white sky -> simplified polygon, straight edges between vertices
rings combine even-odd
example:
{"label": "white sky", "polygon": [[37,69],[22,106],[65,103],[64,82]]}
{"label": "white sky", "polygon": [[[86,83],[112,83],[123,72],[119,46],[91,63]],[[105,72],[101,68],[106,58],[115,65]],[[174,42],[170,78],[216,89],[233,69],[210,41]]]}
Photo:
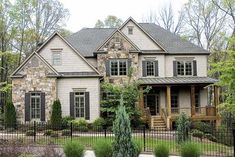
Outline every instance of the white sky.
{"label": "white sky", "polygon": [[158,10],[171,2],[173,9],[177,12],[187,0],[58,0],[63,3],[65,8],[69,9],[70,13],[70,17],[68,21],[65,23],[67,24],[66,28],[73,32],[75,32],[79,30],[84,27],[94,27],[95,23],[99,19],[103,21],[108,15],[114,15],[120,18],[124,21],[130,16],[134,18],[137,22],[142,22],[142,17],[148,15],[151,10],[154,11],[158,11]]}

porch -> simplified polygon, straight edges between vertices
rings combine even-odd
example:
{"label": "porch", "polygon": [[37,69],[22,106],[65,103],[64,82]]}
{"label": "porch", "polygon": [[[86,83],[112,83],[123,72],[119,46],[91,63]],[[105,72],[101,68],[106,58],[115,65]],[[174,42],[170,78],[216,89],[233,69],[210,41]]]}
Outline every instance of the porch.
{"label": "porch", "polygon": [[205,121],[216,122],[216,126],[220,125],[220,118],[217,113],[217,107],[219,103],[219,90],[217,86],[213,86],[212,92],[213,97],[211,103],[209,103],[208,98],[208,87],[207,87],[209,83],[195,83],[189,84],[185,83],[175,84],[143,84],[139,87],[142,92],[147,86],[151,86],[153,88],[147,93],[142,94],[139,102],[139,106],[144,113],[144,117],[151,127],[151,128],[172,129],[177,118],[183,112],[187,114],[194,121]]}

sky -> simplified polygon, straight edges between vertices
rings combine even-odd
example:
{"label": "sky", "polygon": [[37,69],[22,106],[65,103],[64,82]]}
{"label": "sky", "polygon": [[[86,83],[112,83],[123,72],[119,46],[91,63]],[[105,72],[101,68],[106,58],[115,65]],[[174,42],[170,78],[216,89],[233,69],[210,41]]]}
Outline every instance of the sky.
{"label": "sky", "polygon": [[179,11],[182,6],[188,1],[186,0],[59,0],[63,4],[65,8],[69,9],[70,15],[65,28],[73,32],[76,32],[85,27],[92,28],[95,24],[98,19],[102,20],[103,21],[108,15],[112,15],[116,16],[124,21],[131,16],[132,17],[138,22],[142,22],[143,17],[148,15],[151,11],[154,12],[158,12],[161,8],[170,4],[171,2],[172,8],[173,8],[175,12]]}

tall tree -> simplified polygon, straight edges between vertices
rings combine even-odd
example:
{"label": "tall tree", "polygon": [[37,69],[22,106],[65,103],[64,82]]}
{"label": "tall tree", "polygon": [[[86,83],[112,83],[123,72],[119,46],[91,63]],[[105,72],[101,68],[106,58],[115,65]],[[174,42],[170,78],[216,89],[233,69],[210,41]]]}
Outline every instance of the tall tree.
{"label": "tall tree", "polygon": [[104,21],[98,20],[97,21],[95,25],[95,28],[118,28],[123,22],[121,19],[115,16],[111,15],[110,15],[106,17]]}

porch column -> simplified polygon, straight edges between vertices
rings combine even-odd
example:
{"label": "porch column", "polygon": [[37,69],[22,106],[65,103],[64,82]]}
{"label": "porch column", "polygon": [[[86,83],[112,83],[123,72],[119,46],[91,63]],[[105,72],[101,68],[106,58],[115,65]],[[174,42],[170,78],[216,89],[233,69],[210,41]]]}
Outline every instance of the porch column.
{"label": "porch column", "polygon": [[215,115],[217,115],[217,108],[219,104],[219,87],[215,85],[214,88],[214,101],[215,111]]}
{"label": "porch column", "polygon": [[195,86],[191,86],[191,116],[194,116],[196,111],[195,100]]}
{"label": "porch column", "polygon": [[144,93],[143,86],[141,86],[140,89],[140,97],[139,106],[140,110],[144,113],[144,95],[143,91]]}
{"label": "porch column", "polygon": [[171,87],[169,86],[165,87],[167,88],[166,94],[166,98],[167,110],[167,115],[170,116],[171,114]]}

